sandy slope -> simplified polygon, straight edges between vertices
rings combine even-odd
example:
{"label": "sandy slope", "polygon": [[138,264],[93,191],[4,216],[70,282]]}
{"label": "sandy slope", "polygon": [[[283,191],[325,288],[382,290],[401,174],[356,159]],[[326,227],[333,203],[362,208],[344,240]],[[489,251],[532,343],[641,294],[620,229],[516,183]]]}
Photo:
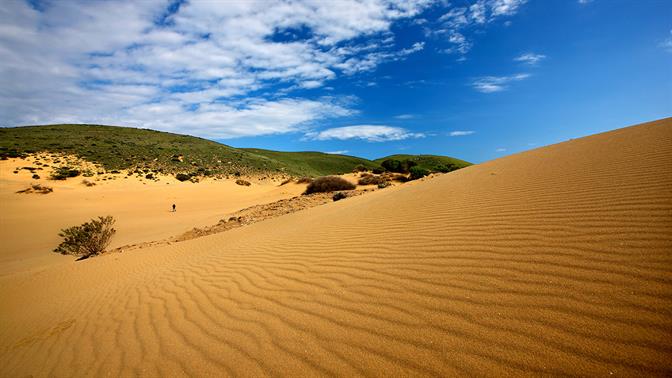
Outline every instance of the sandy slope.
{"label": "sandy slope", "polygon": [[[281,186],[269,180],[259,181],[248,187],[236,185],[234,180],[213,181],[207,180],[196,184],[189,182],[180,182],[171,177],[162,176],[161,181],[156,182],[118,175],[115,181],[98,181],[96,186],[88,187],[82,184],[84,177],[71,178],[66,181],[47,180],[50,170],[36,171],[43,177],[39,180],[32,180],[30,171],[22,170],[17,174],[11,173],[16,167],[35,166],[30,160],[12,159],[8,161],[0,161],[0,241],[0,275],[28,269],[37,269],[53,264],[72,263],[71,259],[64,259],[55,253],[48,253],[61,241],[57,233],[63,228],[80,224],[96,216],[113,215],[117,221],[115,227],[118,231],[110,248],[142,242],[164,239],[184,232],[192,228],[213,225],[228,214],[250,206],[272,202],[298,195],[305,189],[305,185],[292,184]],[[16,194],[16,191],[27,188],[32,182],[54,187],[54,192],[49,194]],[[171,213],[171,206],[175,202],[178,212]]]}
{"label": "sandy slope", "polygon": [[672,118],[539,149],[468,168],[430,180],[384,190],[210,236],[132,253],[114,254],[31,273],[0,277],[0,376],[190,375],[194,376],[325,375],[517,375],[568,374],[637,376],[672,375]]}

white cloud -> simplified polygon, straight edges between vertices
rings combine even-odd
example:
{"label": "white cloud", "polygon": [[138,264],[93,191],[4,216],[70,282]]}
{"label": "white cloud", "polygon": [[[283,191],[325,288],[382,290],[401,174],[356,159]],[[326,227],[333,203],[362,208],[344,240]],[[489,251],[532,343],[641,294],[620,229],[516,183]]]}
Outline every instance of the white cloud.
{"label": "white cloud", "polygon": [[513,59],[515,61],[523,63],[530,65],[535,65],[546,58],[546,55],[533,53],[525,53]]}
{"label": "white cloud", "polygon": [[499,152],[505,152],[508,150],[505,148],[498,148],[494,151]]}
{"label": "white cloud", "polygon": [[326,154],[330,154],[341,155],[345,154],[349,152],[349,150],[340,150],[336,151],[325,152]]}
{"label": "white cloud", "polygon": [[457,130],[459,131],[453,131],[449,133],[449,136],[453,137],[460,136],[466,136],[471,135],[475,133],[475,131],[470,131],[472,130],[467,131],[463,131]]}
{"label": "white cloud", "polygon": [[426,34],[438,36],[444,38],[450,43],[450,47],[440,51],[445,53],[461,55],[457,60],[464,60],[464,56],[474,45],[467,36],[469,31],[477,27],[482,27],[502,17],[514,15],[527,0],[478,0],[467,7],[454,7],[444,14],[438,19],[439,26],[434,28],[427,27],[425,30]]}
{"label": "white cloud", "polygon": [[415,115],[411,114],[401,114],[393,117],[396,119],[405,120],[416,118],[415,117]]}
{"label": "white cloud", "polygon": [[[42,3],[39,10],[22,1],[0,1],[0,111],[4,123],[8,125],[65,122],[131,124],[205,136],[232,137],[297,131],[309,122],[353,113],[347,104],[328,99],[282,98],[293,90],[318,88],[337,77],[375,69],[380,63],[402,59],[423,49],[424,43],[420,42],[395,50],[391,25],[398,20],[419,15],[430,3],[426,0],[303,1],[185,2],[172,14],[166,14],[170,1],[164,0],[94,2],[83,0]],[[272,85],[285,87],[265,95],[254,93]],[[252,97],[241,102],[243,96]]]}
{"label": "white cloud", "polygon": [[594,0],[577,0],[579,4],[587,4],[593,1]]}
{"label": "white cloud", "polygon": [[378,142],[400,140],[412,138],[423,138],[425,135],[421,133],[413,133],[403,128],[381,125],[353,125],[348,126],[332,128],[317,132],[307,133],[306,135],[309,139],[320,140],[326,140],[335,139],[340,140],[359,139],[371,142]]}
{"label": "white cloud", "polygon": [[669,52],[672,52],[672,29],[670,32],[670,36],[668,36],[668,38],[664,40],[659,44],[660,46],[660,47]]}
{"label": "white cloud", "polygon": [[480,92],[485,93],[490,93],[502,91],[508,88],[508,84],[512,82],[523,80],[531,76],[530,74],[523,73],[507,76],[487,76],[476,79],[472,83],[473,88]]}

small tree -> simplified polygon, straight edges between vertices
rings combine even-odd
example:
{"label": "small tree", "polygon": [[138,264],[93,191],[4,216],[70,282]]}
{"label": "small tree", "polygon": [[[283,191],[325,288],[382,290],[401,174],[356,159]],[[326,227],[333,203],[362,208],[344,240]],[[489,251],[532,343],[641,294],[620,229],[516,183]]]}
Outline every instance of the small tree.
{"label": "small tree", "polygon": [[428,175],[430,173],[428,170],[417,167],[416,168],[415,166],[410,168],[410,174],[409,179],[411,180],[415,180],[423,177]]}
{"label": "small tree", "polygon": [[65,255],[74,255],[86,258],[102,253],[107,247],[116,231],[113,227],[115,220],[111,215],[104,217],[99,217],[83,224],[79,226],[74,226],[60,231],[59,236],[65,239],[54,251]]}

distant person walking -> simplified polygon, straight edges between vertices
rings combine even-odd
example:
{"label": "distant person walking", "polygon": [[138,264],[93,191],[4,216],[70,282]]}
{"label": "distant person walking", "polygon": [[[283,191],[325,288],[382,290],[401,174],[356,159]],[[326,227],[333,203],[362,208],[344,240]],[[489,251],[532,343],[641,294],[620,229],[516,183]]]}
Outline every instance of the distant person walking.
{"label": "distant person walking", "polygon": [[172,212],[176,212],[176,205],[174,204],[172,204]]}

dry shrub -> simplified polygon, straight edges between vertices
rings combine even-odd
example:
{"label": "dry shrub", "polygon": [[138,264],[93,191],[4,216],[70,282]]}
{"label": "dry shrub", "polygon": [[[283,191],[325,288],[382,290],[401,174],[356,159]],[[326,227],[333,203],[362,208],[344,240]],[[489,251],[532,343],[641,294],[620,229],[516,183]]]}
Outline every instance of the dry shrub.
{"label": "dry shrub", "polygon": [[356,188],[356,186],[348,181],[340,177],[336,176],[323,176],[315,179],[308,185],[304,194],[307,194],[323,192],[330,192],[340,190],[352,190]]}
{"label": "dry shrub", "polygon": [[23,193],[27,194],[31,193],[46,194],[53,192],[53,188],[45,186],[43,186],[39,184],[32,184],[29,188],[15,192],[18,193]]}
{"label": "dry shrub", "polygon": [[59,236],[65,239],[54,251],[65,255],[74,255],[86,258],[102,253],[107,247],[116,231],[113,227],[115,220],[111,215],[104,217],[99,217],[83,224],[79,226],[74,226],[60,231]]}
{"label": "dry shrub", "polygon": [[358,184],[361,185],[378,185],[387,181],[386,179],[380,176],[376,176],[371,175],[362,177],[358,180]]}
{"label": "dry shrub", "polygon": [[286,185],[287,184],[293,182],[293,178],[290,178],[286,179],[280,183],[280,186]]}
{"label": "dry shrub", "polygon": [[343,199],[347,198],[347,195],[343,192],[336,192],[333,196],[332,198],[334,202]]}
{"label": "dry shrub", "polygon": [[243,186],[250,186],[251,184],[250,182],[245,180],[239,179],[234,182],[237,184]]}
{"label": "dry shrub", "polygon": [[359,172],[363,172],[368,171],[368,168],[361,164],[359,164],[354,167],[352,172],[355,173]]}
{"label": "dry shrub", "polygon": [[309,177],[302,177],[297,180],[298,185],[299,184],[309,184],[313,182],[313,179]]}
{"label": "dry shrub", "polygon": [[95,186],[96,184],[95,182],[84,179],[81,183],[88,187]]}

